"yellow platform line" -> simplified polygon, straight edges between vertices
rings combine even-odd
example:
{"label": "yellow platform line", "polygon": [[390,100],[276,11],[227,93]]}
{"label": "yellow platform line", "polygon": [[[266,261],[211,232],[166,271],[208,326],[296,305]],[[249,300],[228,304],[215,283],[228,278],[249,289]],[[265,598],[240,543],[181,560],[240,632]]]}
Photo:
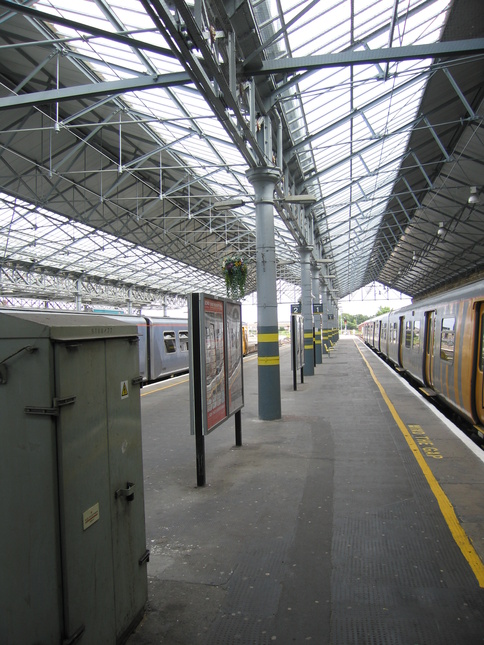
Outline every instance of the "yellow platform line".
{"label": "yellow platform line", "polygon": [[444,518],[455,541],[471,568],[481,588],[484,588],[484,565],[460,523],[453,507],[428,465],[414,440],[376,376],[372,368],[362,352],[359,346],[357,345],[358,350],[369,370],[371,375],[394,419],[405,438],[425,477],[436,499]]}

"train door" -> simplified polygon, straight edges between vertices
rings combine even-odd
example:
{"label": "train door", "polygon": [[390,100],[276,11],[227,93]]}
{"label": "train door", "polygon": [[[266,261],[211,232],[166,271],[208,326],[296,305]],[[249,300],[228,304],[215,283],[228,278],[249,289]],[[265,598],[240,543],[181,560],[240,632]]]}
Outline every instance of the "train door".
{"label": "train door", "polygon": [[434,354],[435,332],[436,311],[429,311],[425,313],[425,338],[424,343],[425,343],[424,366],[424,381],[427,386],[432,387],[433,385],[433,372]]}
{"label": "train door", "polygon": [[475,405],[477,416],[481,424],[484,424],[484,303],[480,303],[479,308],[477,326],[477,341],[477,357],[475,375]]}
{"label": "train door", "polygon": [[405,317],[400,315],[399,319],[398,342],[398,364],[403,367],[403,348],[405,329]]}

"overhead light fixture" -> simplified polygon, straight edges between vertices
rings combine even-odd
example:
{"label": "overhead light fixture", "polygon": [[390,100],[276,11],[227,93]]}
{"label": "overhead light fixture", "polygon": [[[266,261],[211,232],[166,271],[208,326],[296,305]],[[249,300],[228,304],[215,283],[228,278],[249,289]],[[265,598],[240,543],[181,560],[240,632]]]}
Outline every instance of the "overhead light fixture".
{"label": "overhead light fixture", "polygon": [[299,194],[295,195],[287,195],[284,197],[274,201],[279,201],[285,203],[291,204],[306,205],[314,204],[317,200],[316,196],[311,194]]}
{"label": "overhead light fixture", "polygon": [[226,210],[239,207],[244,205],[247,203],[245,199],[241,198],[234,198],[230,199],[216,202],[213,205],[213,210],[218,211]]}
{"label": "overhead light fixture", "polygon": [[[300,194],[296,195],[290,195],[280,198],[276,198],[273,200],[265,200],[261,203],[281,203],[299,205],[309,205],[314,204],[317,200],[316,196],[309,194]],[[213,204],[213,211],[222,211],[240,207],[249,203],[254,203],[254,199],[239,197],[228,199],[229,200],[218,201]]]}
{"label": "overhead light fixture", "polygon": [[445,232],[444,223],[440,221],[439,226],[437,233],[438,236],[443,236]]}
{"label": "overhead light fixture", "polygon": [[468,203],[472,205],[481,203],[480,202],[480,194],[479,190],[477,186],[471,186],[470,189],[470,195],[468,199]]}

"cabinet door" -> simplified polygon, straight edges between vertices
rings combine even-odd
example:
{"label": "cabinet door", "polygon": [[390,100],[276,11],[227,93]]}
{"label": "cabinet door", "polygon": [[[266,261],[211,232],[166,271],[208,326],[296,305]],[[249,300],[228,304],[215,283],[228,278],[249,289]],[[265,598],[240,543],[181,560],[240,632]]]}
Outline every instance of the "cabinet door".
{"label": "cabinet door", "polygon": [[[26,407],[48,408],[52,405],[53,385],[50,345],[48,339],[24,338],[0,338],[0,359],[11,358],[4,363],[3,381],[0,385],[0,482],[2,514],[0,537],[0,644],[61,643],[62,637],[60,564],[59,553],[56,443],[54,422],[50,414],[25,414]],[[28,346],[36,346],[36,352],[25,351]]]}
{"label": "cabinet door", "polygon": [[84,629],[83,642],[101,644],[114,643],[115,624],[111,516],[112,493],[109,478],[106,388],[105,340],[94,340],[75,343],[56,343],[55,348],[55,363],[56,396],[61,400],[75,396],[75,403],[60,406],[57,426],[60,505],[61,547],[63,568],[64,626],[66,640]]}
{"label": "cabinet door", "polygon": [[140,404],[140,386],[131,383],[139,374],[138,346],[127,339],[112,339],[106,346],[106,357],[109,459],[110,481],[112,502],[112,528],[115,587],[116,631],[118,639],[142,613],[147,597],[147,567],[144,557],[146,550]]}

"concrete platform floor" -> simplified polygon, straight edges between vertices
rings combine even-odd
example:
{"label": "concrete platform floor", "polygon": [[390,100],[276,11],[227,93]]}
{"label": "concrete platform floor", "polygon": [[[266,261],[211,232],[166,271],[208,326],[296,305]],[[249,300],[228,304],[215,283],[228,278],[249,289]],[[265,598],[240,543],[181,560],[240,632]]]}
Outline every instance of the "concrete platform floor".
{"label": "concrete platform floor", "polygon": [[[206,438],[207,485],[196,487],[195,443],[189,432],[189,397],[187,377],[144,388],[142,398],[147,545],[152,554],[148,566],[149,601],[144,619],[128,640],[128,645],[286,645],[310,643],[317,645],[471,645],[484,642],[484,592],[450,531],[419,464],[382,397],[352,337],[342,337],[330,356],[294,392],[288,349],[281,349],[282,420],[263,422],[257,416],[257,363],[253,356],[244,363],[245,406],[242,412],[242,447],[236,448],[234,419],[230,419]],[[437,473],[480,557],[484,558],[484,463],[387,370],[369,350],[363,349],[377,376],[383,381],[405,424],[418,424],[443,458],[426,460]]]}

